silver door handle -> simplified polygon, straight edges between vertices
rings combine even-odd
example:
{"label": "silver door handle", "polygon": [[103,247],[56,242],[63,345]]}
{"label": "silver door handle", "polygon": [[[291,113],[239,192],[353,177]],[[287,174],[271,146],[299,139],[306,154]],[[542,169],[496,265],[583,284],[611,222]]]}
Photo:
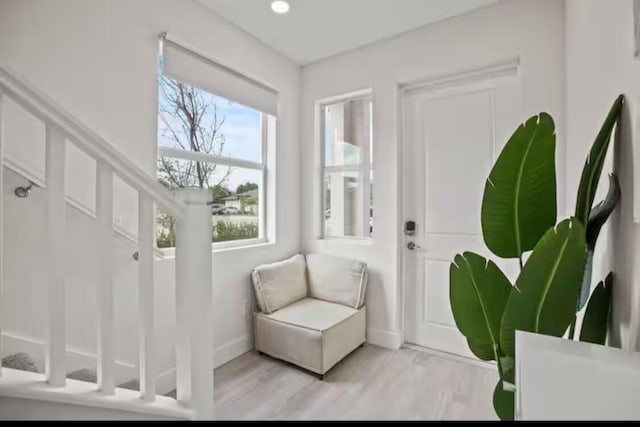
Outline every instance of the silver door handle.
{"label": "silver door handle", "polygon": [[422,247],[413,242],[408,242],[407,244],[407,248],[412,251],[416,249],[421,249]]}

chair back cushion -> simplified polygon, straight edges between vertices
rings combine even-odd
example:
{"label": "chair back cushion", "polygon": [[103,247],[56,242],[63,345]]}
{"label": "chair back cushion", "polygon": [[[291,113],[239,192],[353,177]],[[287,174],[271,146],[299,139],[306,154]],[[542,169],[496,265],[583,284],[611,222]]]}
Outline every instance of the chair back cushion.
{"label": "chair back cushion", "polygon": [[303,255],[298,254],[286,260],[269,264],[262,265],[255,268],[252,273],[252,279],[259,308],[264,313],[270,314],[281,308],[307,297],[307,284],[305,268],[305,259]]}
{"label": "chair back cushion", "polygon": [[341,304],[358,309],[364,305],[367,282],[367,264],[360,261],[322,254],[310,254],[306,256],[307,266],[307,273],[310,297],[322,300]]}

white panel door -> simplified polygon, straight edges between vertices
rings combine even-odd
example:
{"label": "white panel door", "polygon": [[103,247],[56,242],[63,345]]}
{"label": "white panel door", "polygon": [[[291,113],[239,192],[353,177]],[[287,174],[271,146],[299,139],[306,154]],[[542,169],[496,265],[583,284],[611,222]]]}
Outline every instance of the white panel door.
{"label": "white panel door", "polygon": [[[455,254],[470,251],[494,259],[511,278],[517,273],[517,263],[500,261],[486,249],[482,237],[480,215],[485,180],[497,155],[508,138],[518,124],[521,108],[518,79],[514,76],[497,79],[481,79],[471,83],[455,83],[436,89],[416,89],[405,91],[403,100],[404,180],[404,219],[416,222],[415,236],[404,236],[405,324],[405,337],[407,342],[464,356],[472,356],[463,337],[456,328],[449,302],[449,266]],[[417,246],[412,250],[406,246],[411,243]]]}

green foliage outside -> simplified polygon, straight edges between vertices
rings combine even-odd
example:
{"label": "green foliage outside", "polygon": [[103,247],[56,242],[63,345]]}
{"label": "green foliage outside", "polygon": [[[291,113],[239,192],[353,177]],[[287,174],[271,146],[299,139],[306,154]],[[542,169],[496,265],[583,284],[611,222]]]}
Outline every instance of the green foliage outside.
{"label": "green foliage outside", "polygon": [[212,238],[212,242],[217,242],[248,239],[257,238],[259,235],[257,222],[247,221],[243,221],[238,223],[234,223],[230,221],[218,221],[213,229]]}
{"label": "green foliage outside", "polygon": [[239,185],[236,190],[236,194],[240,194],[248,192],[252,190],[258,190],[258,184],[250,182],[245,182],[247,183],[241,184]]}
{"label": "green foliage outside", "polygon": [[157,236],[156,236],[158,248],[168,248],[175,247],[176,231],[176,223],[175,219],[171,216],[163,212],[158,211],[157,214],[156,219],[158,227],[157,228]]}
{"label": "green foliage outside", "polygon": [[212,200],[214,204],[224,204],[224,199],[231,195],[233,193],[223,184],[217,184],[210,188],[212,195]]}
{"label": "green foliage outside", "polygon": [[[257,222],[253,221],[246,221],[236,222],[223,220],[216,223],[212,229],[212,242],[218,242],[258,238],[259,234],[259,227]],[[170,248],[175,247],[176,237],[176,223],[174,218],[167,214],[158,211],[157,220],[158,227],[157,236],[157,248]]]}
{"label": "green foliage outside", "polygon": [[[258,199],[256,198],[250,197],[252,198],[247,198],[244,202],[245,209],[247,207],[257,206],[258,204]],[[250,214],[251,214],[251,212],[247,212]]]}

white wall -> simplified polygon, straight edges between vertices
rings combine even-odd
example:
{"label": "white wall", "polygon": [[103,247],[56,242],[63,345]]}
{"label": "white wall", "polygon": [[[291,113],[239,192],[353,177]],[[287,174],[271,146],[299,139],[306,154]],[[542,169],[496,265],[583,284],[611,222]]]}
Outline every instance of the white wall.
{"label": "white wall", "polygon": [[[400,174],[399,108],[398,84],[489,64],[519,55],[521,60],[522,98],[522,120],[541,111],[549,111],[556,120],[559,208],[559,216],[565,212],[564,146],[564,4],[556,0],[507,0],[492,6],[304,67],[302,75],[303,156],[303,243],[307,251],[329,252],[362,259],[369,264],[371,271],[368,298],[368,341],[396,347],[400,344],[402,323],[401,256],[405,250],[402,232],[401,200],[399,196]],[[370,243],[319,239],[319,204],[317,179],[319,163],[314,138],[314,120],[313,105],[316,100],[369,87],[373,89],[374,234]]]}
{"label": "white wall", "polygon": [[[613,166],[620,180],[622,191],[621,205],[612,216],[608,234],[600,237],[598,245],[609,249],[610,256],[603,260],[600,269],[601,280],[608,269],[612,267],[615,272],[613,317],[611,343],[624,348],[638,350],[640,303],[640,273],[637,256],[640,245],[640,227],[633,223],[633,193],[638,194],[638,186],[633,183],[633,175],[638,173],[638,165],[634,165],[634,155],[637,160],[640,104],[640,60],[634,59],[633,34],[633,0],[566,0],[567,97],[567,155],[571,161],[568,168],[568,195],[575,194],[585,156],[614,99],[620,94],[626,95],[626,106],[623,112],[621,131],[617,138]],[[575,198],[568,199],[568,203],[575,203]]]}
{"label": "white wall", "polygon": [[[299,67],[250,36],[227,23],[198,2],[191,0],[108,0],[0,0],[0,66],[9,66],[35,85],[106,139],[141,168],[155,176],[156,143],[158,34],[166,31],[196,47],[227,66],[265,81],[279,91],[278,115],[277,170],[272,170],[269,179],[277,185],[275,228],[277,233],[271,244],[250,248],[220,251],[213,254],[215,310],[214,334],[219,363],[251,347],[251,324],[246,304],[253,301],[249,272],[255,265],[279,259],[297,252],[300,245],[298,111]],[[36,191],[31,199],[18,200],[11,196],[12,187],[3,194],[8,205],[5,265],[10,266],[1,280],[7,299],[2,301],[3,324],[10,324],[10,333],[42,340],[42,326],[38,321],[40,307],[29,303],[40,300],[41,290],[46,283],[46,272],[38,271],[42,264],[42,195]],[[67,327],[70,346],[89,353],[95,352],[95,329],[85,327],[95,325],[92,274],[90,249],[94,223],[70,213],[68,255],[70,277],[68,303],[73,312]],[[135,306],[136,267],[131,261],[132,244],[124,244],[116,253],[117,287],[123,287],[121,298],[116,301],[117,317],[131,321],[120,328],[118,357],[130,363],[137,362],[130,351],[135,335]],[[174,261],[167,260],[156,263],[158,281],[156,287],[159,358],[158,371],[162,372],[172,365],[173,276]],[[135,232],[137,203],[135,195],[119,187],[116,199],[116,219],[120,216],[122,226]],[[92,196],[81,183],[90,178],[91,170],[83,171],[80,161],[67,176],[76,193],[91,200]],[[42,155],[23,149],[32,156]],[[24,144],[35,143],[25,137]]]}

